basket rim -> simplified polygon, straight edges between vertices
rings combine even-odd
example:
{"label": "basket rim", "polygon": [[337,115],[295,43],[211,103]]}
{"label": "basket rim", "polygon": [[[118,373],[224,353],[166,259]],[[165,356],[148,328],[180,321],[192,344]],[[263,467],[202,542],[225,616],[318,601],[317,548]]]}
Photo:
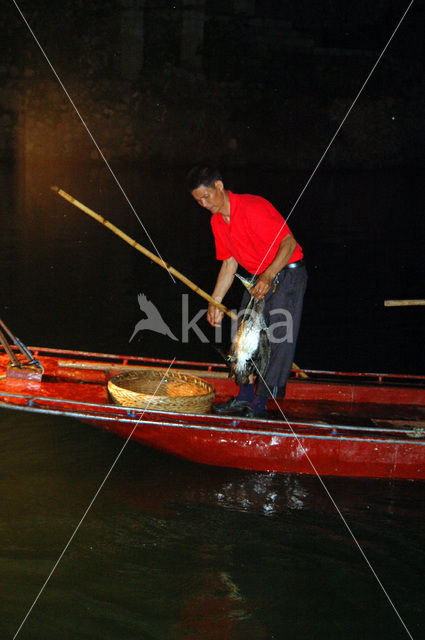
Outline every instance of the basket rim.
{"label": "basket rim", "polygon": [[[112,377],[107,384],[107,389],[115,404],[135,409],[148,409],[154,411],[161,411],[169,413],[180,413],[197,415],[203,415],[208,412],[214,400],[216,392],[214,386],[200,377],[180,372],[173,372],[165,369],[160,369],[125,372]],[[142,387],[144,381],[154,383],[158,382],[158,391],[163,379],[167,382],[177,382],[192,383],[200,393],[193,395],[171,396],[166,393],[151,392],[124,387],[126,381],[140,381]]]}
{"label": "basket rim", "polygon": [[[108,385],[122,391],[139,396],[165,398],[170,396],[159,394],[145,393],[142,391],[136,391],[128,388],[120,384],[121,381],[130,380],[136,380],[150,375],[154,378],[160,378],[165,380],[169,377],[175,379],[172,381],[179,380],[188,382],[192,382],[197,386],[204,389],[205,393],[197,395],[197,397],[207,396],[212,393],[215,394],[215,390],[213,386],[202,378],[194,375],[170,370],[165,369],[144,369],[140,371],[134,371],[118,374],[109,379]],[[186,398],[190,396],[182,396],[182,398]]]}

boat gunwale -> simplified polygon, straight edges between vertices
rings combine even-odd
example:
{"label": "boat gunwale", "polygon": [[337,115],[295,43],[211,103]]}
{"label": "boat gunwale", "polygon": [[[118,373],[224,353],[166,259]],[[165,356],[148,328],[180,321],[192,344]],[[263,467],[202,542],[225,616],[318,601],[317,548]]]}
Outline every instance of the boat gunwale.
{"label": "boat gunwale", "polygon": [[[359,437],[353,436],[349,437],[338,434],[303,434],[296,433],[290,429],[286,432],[259,430],[237,427],[218,426],[189,423],[183,423],[161,422],[150,420],[142,420],[130,417],[116,418],[118,417],[102,414],[81,414],[65,411],[20,405],[16,405],[12,404],[8,405],[0,403],[3,408],[14,410],[20,410],[43,415],[55,415],[74,418],[78,420],[89,421],[93,420],[125,423],[147,425],[154,427],[165,428],[178,428],[183,429],[232,433],[243,435],[249,435],[285,438],[293,438],[297,440],[307,439],[358,442],[405,445],[415,445],[425,446],[425,440],[415,437],[408,439],[393,439],[366,437]],[[305,425],[308,427],[312,425]]]}
{"label": "boat gunwale", "polygon": [[[90,419],[95,416],[100,420],[127,422],[140,422],[165,426],[169,423],[161,423],[160,418],[164,416],[179,416],[180,423],[172,423],[176,426],[187,427],[194,425],[188,419],[199,418],[212,422],[213,424],[201,425],[204,429],[230,431],[237,433],[249,433],[249,424],[254,423],[270,427],[276,426],[277,431],[287,424],[288,435],[299,436],[293,428],[300,429],[331,431],[330,438],[335,439],[344,439],[338,432],[374,433],[383,436],[375,438],[377,442],[381,442],[385,434],[398,434],[410,437],[406,442],[414,441],[421,443],[422,434],[418,435],[414,429],[402,428],[370,427],[358,425],[345,425],[308,421],[289,421],[283,414],[283,419],[275,420],[271,419],[245,418],[241,421],[238,417],[222,416],[211,414],[180,414],[146,408],[121,406],[112,404],[91,403],[86,401],[21,394],[0,391],[0,397],[17,399],[27,401],[26,405],[7,403],[0,401],[0,407],[14,409],[26,408],[41,413],[48,413],[53,410],[56,414],[79,418]],[[50,403],[48,402],[79,407],[87,407],[100,410],[90,413],[79,413],[71,409],[55,410],[41,405]],[[159,420],[141,420],[146,415],[158,415]],[[369,438],[356,438],[353,434],[349,439],[367,440]],[[270,431],[269,435],[283,435],[276,431]],[[215,426],[217,422],[224,422],[223,426]],[[30,403],[39,402],[38,406],[33,407]],[[130,413],[138,412],[140,415],[131,416]],[[257,432],[266,435],[265,430]],[[308,437],[305,433],[299,437]],[[239,425],[233,425],[236,420]],[[107,412],[101,410],[107,408]],[[423,436],[425,442],[425,430]],[[393,442],[401,442],[400,439]]]}
{"label": "boat gunwale", "polygon": [[[36,358],[43,355],[64,356],[76,356],[80,358],[93,358],[97,361],[106,360],[106,361],[117,360],[119,365],[128,367],[130,362],[141,363],[149,363],[153,364],[158,363],[182,366],[196,366],[205,375],[218,369],[224,372],[229,371],[226,363],[219,363],[185,360],[176,360],[138,356],[114,354],[44,347],[30,346],[29,349]],[[304,379],[299,376],[303,373],[314,376],[330,376],[330,381],[340,378],[354,378],[359,381],[361,379],[367,382],[374,382],[368,378],[376,378],[375,383],[382,385],[388,382],[402,381],[395,385],[405,384],[410,381],[420,387],[425,386],[425,375],[370,372],[359,372],[302,368],[292,371],[291,381],[296,380],[300,382],[314,382],[315,380]],[[0,353],[7,354],[0,344]],[[90,360],[81,361],[88,364]],[[327,382],[323,377],[321,382]],[[14,345],[13,349],[18,350]]]}

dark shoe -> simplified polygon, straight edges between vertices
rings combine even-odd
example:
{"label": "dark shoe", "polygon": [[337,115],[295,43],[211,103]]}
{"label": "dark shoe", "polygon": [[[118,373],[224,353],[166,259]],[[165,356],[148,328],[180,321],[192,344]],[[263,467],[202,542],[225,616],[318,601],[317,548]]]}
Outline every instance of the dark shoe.
{"label": "dark shoe", "polygon": [[238,400],[237,397],[233,397],[226,402],[217,404],[212,406],[212,412],[219,415],[229,415],[233,416],[242,415],[244,411],[249,407],[249,402],[247,401]]}
{"label": "dark shoe", "polygon": [[265,410],[261,412],[257,413],[254,413],[254,412],[250,406],[247,406],[241,415],[244,417],[251,418],[264,419],[268,419],[269,415],[267,411]]}

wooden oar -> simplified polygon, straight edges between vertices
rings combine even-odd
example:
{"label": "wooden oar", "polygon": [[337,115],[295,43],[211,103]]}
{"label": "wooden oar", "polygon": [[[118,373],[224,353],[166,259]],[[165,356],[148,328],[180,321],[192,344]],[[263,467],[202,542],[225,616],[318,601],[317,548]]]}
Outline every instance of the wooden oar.
{"label": "wooden oar", "polygon": [[425,306],[425,299],[402,299],[398,300],[385,300],[384,302],[384,306],[388,307],[403,306]]}
{"label": "wooden oar", "polygon": [[[201,289],[194,283],[156,255],[138,243],[124,232],[100,215],[80,202],[63,190],[56,186],[52,186],[51,189],[63,198],[90,216],[117,235],[134,248],[168,271],[199,295],[221,310],[233,320],[237,320],[237,315],[220,303],[215,300],[207,293]],[[301,377],[309,377],[293,362],[293,369],[299,371]]]}
{"label": "wooden oar", "polygon": [[109,229],[121,238],[131,246],[168,271],[199,295],[218,308],[234,320],[237,320],[237,315],[213,298],[185,276],[153,253],[141,245],[113,224],[97,213],[86,206],[58,187],[53,186],[51,188],[62,197]]}

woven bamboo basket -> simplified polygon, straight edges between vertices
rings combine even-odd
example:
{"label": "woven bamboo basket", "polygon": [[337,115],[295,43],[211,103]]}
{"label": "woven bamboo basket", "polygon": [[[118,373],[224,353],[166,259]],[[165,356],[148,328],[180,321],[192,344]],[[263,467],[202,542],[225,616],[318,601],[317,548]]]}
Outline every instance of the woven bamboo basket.
{"label": "woven bamboo basket", "polygon": [[139,371],[134,371],[118,375],[110,379],[108,383],[108,390],[114,402],[118,405],[181,413],[197,413],[204,414],[209,412],[215,396],[215,390],[210,384],[198,377],[189,374],[161,369],[147,369]]}

